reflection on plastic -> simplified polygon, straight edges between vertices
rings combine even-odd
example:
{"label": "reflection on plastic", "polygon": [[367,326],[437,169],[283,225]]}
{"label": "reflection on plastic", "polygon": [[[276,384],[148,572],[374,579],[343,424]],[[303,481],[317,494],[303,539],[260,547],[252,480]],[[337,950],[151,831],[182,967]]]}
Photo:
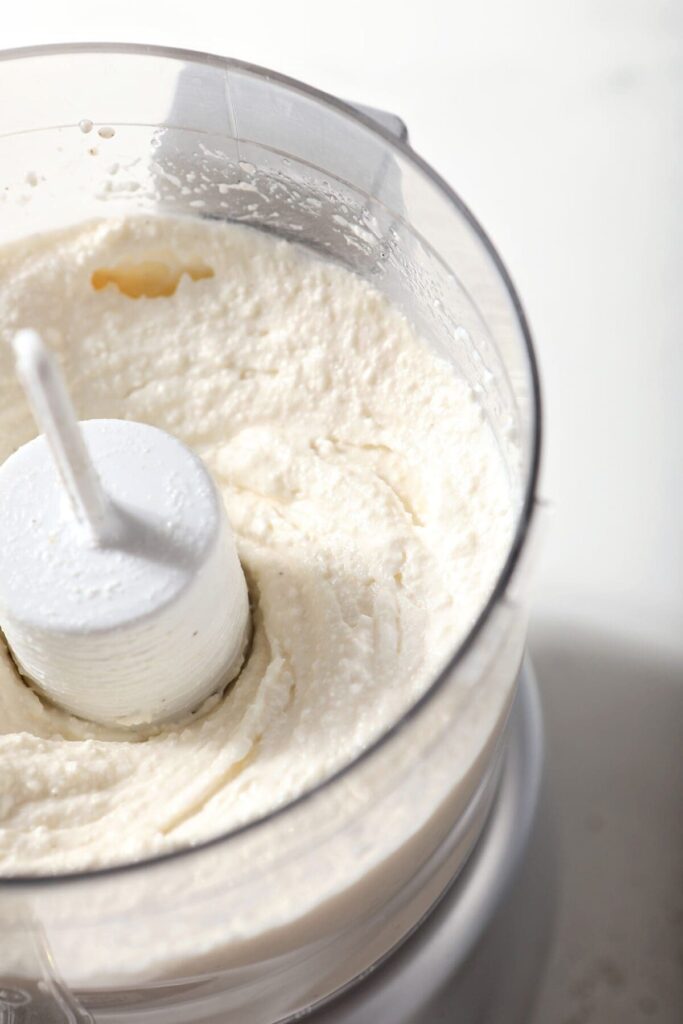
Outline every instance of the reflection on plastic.
{"label": "reflection on plastic", "polygon": [[94,1024],[94,1019],[78,1002],[68,990],[59,976],[41,927],[31,920],[26,909],[16,904],[8,915],[4,907],[0,923],[0,935],[12,936],[9,948],[0,947],[0,1024]]}

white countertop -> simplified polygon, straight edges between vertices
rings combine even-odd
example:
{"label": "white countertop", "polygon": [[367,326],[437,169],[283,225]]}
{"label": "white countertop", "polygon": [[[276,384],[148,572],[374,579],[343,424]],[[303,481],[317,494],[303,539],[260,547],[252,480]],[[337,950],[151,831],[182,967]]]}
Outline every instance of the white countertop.
{"label": "white countertop", "polygon": [[550,728],[549,773],[558,795],[565,867],[556,942],[538,1013],[538,1024],[608,1024],[644,1020],[675,1023],[683,1014],[683,906],[680,881],[683,824],[683,539],[683,250],[683,4],[661,0],[494,0],[408,4],[351,0],[334,5],[264,0],[254,5],[120,0],[113,5],[44,1],[14,6],[1,38],[5,47],[71,40],[143,41],[220,52],[278,69],[343,97],[391,110],[406,120],[414,147],[449,179],[493,237],[520,290],[536,337],[544,385],[547,428],[544,491],[554,508],[538,570],[532,639]]}

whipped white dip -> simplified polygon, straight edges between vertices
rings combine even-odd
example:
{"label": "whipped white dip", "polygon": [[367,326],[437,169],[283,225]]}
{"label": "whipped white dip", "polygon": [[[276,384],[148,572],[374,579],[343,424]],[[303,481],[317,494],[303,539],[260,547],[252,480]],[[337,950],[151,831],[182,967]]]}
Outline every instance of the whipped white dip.
{"label": "whipped white dip", "polygon": [[[61,872],[142,858],[227,831],[291,800],[358,755],[416,700],[480,613],[508,551],[516,509],[502,456],[469,386],[417,339],[407,322],[373,287],[339,266],[317,260],[296,246],[246,228],[210,222],[152,217],[98,222],[0,249],[0,462],[36,432],[14,376],[7,342],[19,326],[37,327],[60,357],[80,418],[122,417],[158,425],[185,441],[206,461],[223,495],[250,588],[254,625],[253,648],[244,670],[226,694],[209,700],[194,716],[153,733],[115,733],[70,716],[41,700],[20,678],[4,646],[0,650],[0,874]],[[129,291],[138,266],[170,266],[170,294],[133,298],[119,290],[111,268],[129,267],[119,279]],[[486,733],[500,718],[499,694],[488,717],[478,709],[477,727]],[[173,272],[186,268],[173,291]]]}

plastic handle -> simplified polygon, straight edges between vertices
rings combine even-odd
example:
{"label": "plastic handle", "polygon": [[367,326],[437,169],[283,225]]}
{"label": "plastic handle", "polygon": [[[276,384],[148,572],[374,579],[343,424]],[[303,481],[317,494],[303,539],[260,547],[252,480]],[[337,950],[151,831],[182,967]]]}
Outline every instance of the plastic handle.
{"label": "plastic handle", "polygon": [[27,396],[38,427],[45,434],[77,520],[86,528],[95,543],[103,543],[111,529],[111,509],[85,445],[77,418],[62,374],[55,358],[36,331],[24,328],[16,334],[13,341],[17,374]]}

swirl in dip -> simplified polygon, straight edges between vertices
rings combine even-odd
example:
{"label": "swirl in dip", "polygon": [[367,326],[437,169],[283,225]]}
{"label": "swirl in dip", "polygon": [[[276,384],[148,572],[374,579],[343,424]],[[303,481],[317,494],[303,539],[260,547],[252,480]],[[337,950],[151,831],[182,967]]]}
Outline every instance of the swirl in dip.
{"label": "swirl in dip", "polygon": [[353,273],[254,229],[208,221],[142,217],[96,222],[6,246],[0,259],[0,462],[36,431],[12,370],[8,340],[20,326],[35,326],[58,353],[81,418],[118,417],[153,423],[180,437],[204,459],[221,489],[250,587],[255,635],[248,662],[228,692],[211,698],[189,718],[151,733],[116,733],[70,716],[40,699],[19,677],[4,645],[0,651],[0,874],[60,872],[137,859],[213,836],[285,804],[358,755],[418,698],[476,618],[493,587],[511,539],[516,504],[495,438],[470,387],[420,342],[403,316],[377,291]]}

